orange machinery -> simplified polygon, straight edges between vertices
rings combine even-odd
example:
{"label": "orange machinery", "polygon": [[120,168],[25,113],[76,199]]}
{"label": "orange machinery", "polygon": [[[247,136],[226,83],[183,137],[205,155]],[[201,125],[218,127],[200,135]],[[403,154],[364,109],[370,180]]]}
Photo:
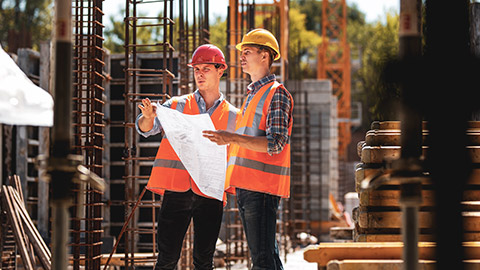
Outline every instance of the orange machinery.
{"label": "orange machinery", "polygon": [[346,26],[347,6],[345,0],[324,0],[322,3],[322,43],[318,46],[317,78],[322,79],[330,79],[332,82],[333,93],[338,97],[337,109],[338,117],[338,136],[339,144],[338,153],[340,161],[346,161],[347,157],[347,147],[351,140],[351,95],[350,91],[351,87],[350,80],[350,49],[347,40]]}

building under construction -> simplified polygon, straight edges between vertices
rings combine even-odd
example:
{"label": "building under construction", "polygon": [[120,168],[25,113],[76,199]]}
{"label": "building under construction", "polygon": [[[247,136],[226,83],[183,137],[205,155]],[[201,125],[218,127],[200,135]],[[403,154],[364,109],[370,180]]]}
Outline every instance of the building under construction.
{"label": "building under construction", "polygon": [[[294,251],[305,248],[305,261],[317,263],[319,269],[461,269],[465,266],[476,268],[480,259],[480,183],[478,178],[480,122],[471,101],[479,97],[471,88],[480,84],[472,79],[480,67],[475,57],[479,52],[479,6],[465,1],[448,6],[437,1],[426,1],[427,48],[422,52],[422,1],[401,1],[399,60],[388,65],[392,80],[403,92],[401,121],[375,121],[361,141],[353,141],[351,131],[360,119],[352,118],[350,49],[347,39],[347,5],[345,0],[323,0],[322,5],[322,42],[318,48],[317,79],[289,78],[289,69],[297,68],[289,58],[289,0],[256,1],[247,0],[229,0],[226,22],[226,44],[221,44],[229,67],[219,87],[228,101],[239,108],[242,104],[250,78],[241,71],[239,51],[234,48],[246,33],[256,27],[271,30],[279,42],[282,59],[272,65],[272,71],[291,93],[295,101],[291,142],[291,197],[281,201],[277,218],[277,239],[283,261]],[[150,269],[155,264],[157,251],[157,216],[163,197],[145,189],[162,136],[140,137],[135,129],[135,120],[139,113],[138,105],[144,97],[162,103],[174,96],[192,93],[196,88],[192,69],[187,66],[195,49],[200,45],[210,43],[211,6],[208,0],[179,0],[125,1],[124,20],[124,52],[112,54],[104,46],[103,0],[57,0],[57,22],[72,31],[57,31],[51,42],[42,43],[39,51],[23,48],[9,54],[32,82],[55,97],[54,125],[50,127],[30,125],[0,124],[0,174],[2,178],[0,223],[0,269]],[[250,267],[248,247],[235,200],[229,197],[225,209],[214,261],[216,267],[230,269],[239,263]],[[193,229],[191,224],[184,240],[178,269],[193,269]],[[437,89],[462,88],[462,94],[453,98],[439,97],[435,104],[419,104],[418,100],[428,100],[429,94],[423,90],[432,85]],[[146,29],[158,32],[159,39],[150,44],[142,42],[138,34]],[[460,19],[448,26],[438,15],[447,10]],[[428,68],[448,76],[443,83],[425,75]],[[458,70],[439,71],[439,55]],[[450,40],[443,40],[438,29],[443,27],[452,28]],[[145,16],[138,11],[149,8],[159,10],[158,16]],[[358,159],[352,159],[347,152],[352,147],[358,149]],[[454,113],[441,107],[453,102]],[[65,243],[68,249],[59,249]]]}

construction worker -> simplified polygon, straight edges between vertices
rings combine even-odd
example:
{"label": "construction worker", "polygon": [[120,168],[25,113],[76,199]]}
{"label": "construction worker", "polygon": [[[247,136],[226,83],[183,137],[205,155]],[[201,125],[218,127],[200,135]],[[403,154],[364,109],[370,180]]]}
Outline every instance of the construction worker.
{"label": "construction worker", "polygon": [[264,29],[254,29],[246,34],[236,48],[241,51],[240,61],[243,72],[249,74],[252,82],[247,87],[247,96],[240,110],[241,113],[237,119],[235,133],[220,130],[212,131],[204,131],[204,136],[220,145],[230,144],[228,164],[226,178],[227,192],[235,193],[253,265],[252,269],[284,269],[280,260],[276,238],[276,216],[279,204],[281,198],[288,198],[290,191],[290,139],[293,121],[292,115],[293,105],[293,98],[285,87],[276,81],[275,75],[270,73],[272,62],[280,58],[279,48],[276,38],[268,31]]}
{"label": "construction worker", "polygon": [[[168,139],[164,135],[158,150],[147,187],[152,192],[163,195],[163,201],[159,211],[157,231],[158,253],[155,269],[175,269],[180,257],[183,240],[192,218],[194,226],[193,264],[196,270],[213,269],[213,257],[222,220],[224,202],[207,196],[201,192],[173,149]],[[194,93],[171,98],[162,105],[169,108],[177,110],[185,114],[195,114],[208,113],[217,129],[233,131],[238,110],[225,100],[224,96],[219,90],[219,82],[227,66],[224,56],[220,49],[213,45],[200,45],[194,52],[189,66],[193,67],[195,81],[198,87]],[[141,111],[137,118],[136,125],[138,133],[146,137],[160,133],[163,129],[156,115],[156,106],[146,97],[138,107]]]}

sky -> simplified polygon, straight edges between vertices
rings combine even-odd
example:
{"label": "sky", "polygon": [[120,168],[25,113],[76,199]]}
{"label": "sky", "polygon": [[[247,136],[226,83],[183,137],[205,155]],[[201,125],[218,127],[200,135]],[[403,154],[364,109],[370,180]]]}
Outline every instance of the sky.
{"label": "sky", "polygon": [[[358,6],[359,10],[366,14],[366,18],[367,22],[372,22],[380,20],[385,20],[385,15],[386,11],[391,11],[398,13],[399,10],[400,0],[346,0],[347,4],[350,5],[354,3]],[[103,7],[105,15],[104,17],[104,21],[107,27],[109,27],[109,16],[119,16],[119,10],[125,6],[125,0],[105,0],[103,3]],[[209,0],[209,4],[210,18],[214,18],[218,16],[225,17],[227,12],[228,0]],[[164,3],[157,3],[153,4],[136,5],[144,7],[143,11],[150,16],[155,16],[159,13],[153,7]],[[268,3],[272,3],[272,0],[257,0],[256,3],[260,3],[264,2]],[[122,17],[117,17],[118,20],[123,20],[123,14]],[[189,0],[185,2],[192,2]],[[175,5],[176,1],[174,1],[174,6]]]}

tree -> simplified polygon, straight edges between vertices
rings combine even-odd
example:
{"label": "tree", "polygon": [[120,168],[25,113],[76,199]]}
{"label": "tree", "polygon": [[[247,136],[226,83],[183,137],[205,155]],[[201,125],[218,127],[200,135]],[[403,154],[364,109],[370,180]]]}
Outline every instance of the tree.
{"label": "tree", "polygon": [[[321,42],[321,37],[317,33],[306,28],[307,15],[300,12],[300,10],[292,7],[289,10],[289,59],[290,66],[289,71],[289,77],[293,79],[310,78],[316,77],[316,68],[311,68],[312,62],[316,63],[317,52],[317,48]],[[312,65],[316,67],[315,63]]]}
{"label": "tree", "polygon": [[227,36],[227,24],[225,19],[223,19],[219,16],[215,17],[214,23],[210,25],[210,42],[220,48],[226,48]]}
{"label": "tree", "polygon": [[[316,78],[318,46],[320,45],[322,32],[322,1],[304,0],[291,1],[289,18],[290,20],[290,34],[289,63],[297,68],[290,68],[290,78],[295,78],[300,79],[300,74],[302,78]],[[358,10],[358,8],[355,4],[351,6],[347,6],[347,28],[349,24],[365,25],[365,14]],[[348,28],[347,33],[348,36]]]}
{"label": "tree", "polygon": [[52,0],[0,0],[0,21],[2,22],[0,28],[0,42],[5,49],[10,52],[16,53],[18,48],[32,48],[38,51],[39,49],[40,42],[51,38],[52,24],[52,17],[53,4]]}
{"label": "tree", "polygon": [[363,44],[363,51],[361,58],[362,65],[358,73],[358,78],[359,98],[369,111],[364,122],[369,123],[374,120],[398,120],[398,103],[400,95],[398,88],[392,87],[388,87],[384,80],[383,73],[386,64],[390,61],[397,59],[398,51],[398,16],[390,13],[386,17],[386,24],[378,22],[372,26],[356,26],[358,32],[364,31],[362,34],[357,33],[356,39]]}
{"label": "tree", "polygon": [[[104,30],[104,34],[105,38],[104,47],[108,49],[112,53],[124,53],[125,51],[124,47],[126,35],[125,34],[125,22],[115,19],[115,16],[110,16],[109,18],[112,28]],[[158,40],[157,35],[159,27],[137,27],[136,38],[136,44],[150,44],[154,43],[154,40]],[[133,41],[133,36],[131,31],[129,35],[130,41],[130,45]],[[125,10],[123,9],[119,12],[124,16]],[[139,14],[138,17],[145,17],[145,14]],[[139,24],[148,24],[151,22],[142,22]],[[128,28],[132,31],[131,27]]]}

